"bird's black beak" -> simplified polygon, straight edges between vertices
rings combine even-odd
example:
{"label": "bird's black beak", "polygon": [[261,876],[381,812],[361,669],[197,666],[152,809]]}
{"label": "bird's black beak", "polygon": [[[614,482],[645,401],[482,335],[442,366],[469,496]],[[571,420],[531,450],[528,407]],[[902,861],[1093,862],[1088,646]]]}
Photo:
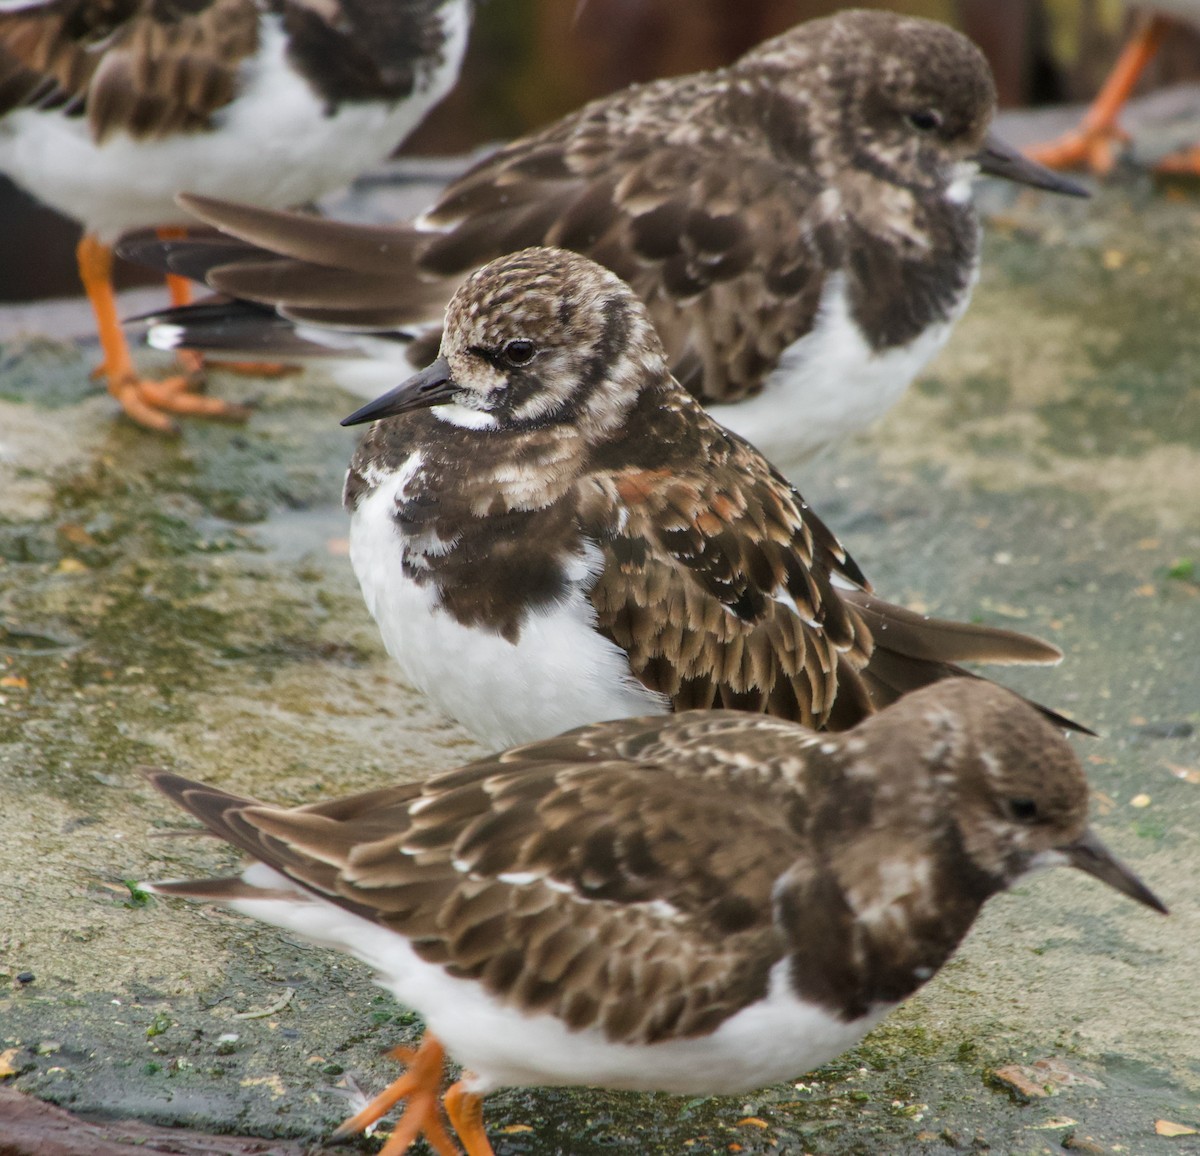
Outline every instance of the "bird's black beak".
{"label": "bird's black beak", "polygon": [[1071,865],[1091,875],[1133,899],[1163,914],[1168,914],[1168,909],[1131,870],[1116,857],[1089,828],[1078,841],[1062,849]]}
{"label": "bird's black beak", "polygon": [[449,402],[454,398],[458,388],[452,377],[448,362],[440,356],[429,366],[373,401],[368,403],[341,421],[341,426],[351,426]]}
{"label": "bird's black beak", "polygon": [[1086,198],[1092,194],[1082,185],[1032,160],[992,133],[988,133],[982,148],[971,158],[978,164],[982,173],[1065,195]]}

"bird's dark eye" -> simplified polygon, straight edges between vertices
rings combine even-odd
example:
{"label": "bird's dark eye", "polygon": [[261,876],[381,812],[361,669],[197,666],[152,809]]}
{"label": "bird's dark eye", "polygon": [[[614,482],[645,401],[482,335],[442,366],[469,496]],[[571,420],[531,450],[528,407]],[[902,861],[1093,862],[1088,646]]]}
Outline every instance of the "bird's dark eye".
{"label": "bird's dark eye", "polygon": [[933,132],[942,126],[942,118],[939,113],[930,109],[912,112],[908,114],[908,119],[911,125],[920,132],[925,133]]}
{"label": "bird's dark eye", "polygon": [[1016,798],[1008,800],[1008,809],[1011,817],[1014,821],[1022,823],[1035,823],[1040,817],[1038,806],[1034,800],[1027,798]]}
{"label": "bird's dark eye", "polygon": [[501,355],[504,361],[513,366],[522,366],[528,364],[533,358],[536,352],[536,346],[532,341],[525,339],[515,339],[506,343],[502,348]]}

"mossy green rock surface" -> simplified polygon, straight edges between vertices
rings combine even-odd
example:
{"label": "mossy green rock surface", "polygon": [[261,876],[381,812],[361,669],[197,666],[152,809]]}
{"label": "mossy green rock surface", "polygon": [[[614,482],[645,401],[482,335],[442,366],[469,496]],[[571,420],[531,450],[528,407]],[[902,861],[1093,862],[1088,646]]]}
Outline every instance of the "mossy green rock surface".
{"label": "mossy green rock surface", "polygon": [[[1057,670],[996,672],[1009,684],[1094,726],[1101,738],[1075,740],[1096,788],[1096,826],[1173,908],[1164,920],[1071,871],[1049,873],[992,902],[960,953],[927,988],[851,1054],[820,1071],[738,1101],[523,1089],[490,1097],[486,1119],[498,1154],[703,1153],[992,1153],[1200,1151],[1200,1136],[1159,1137],[1156,1119],[1200,1128],[1200,205],[1121,189],[1084,206],[1027,198],[1005,206],[990,228],[977,301],[933,370],[872,433],[791,473],[885,595],[921,609],[1028,630],[1056,641],[1068,656]],[[220,909],[145,897],[136,881],[227,872],[236,856],[211,840],[159,838],[181,821],[147,786],[138,767],[155,764],[277,802],[298,803],[455,766],[478,749],[399,681],[382,650],[350,574],[338,491],[353,439],[336,421],[358,403],[315,373],[258,383],[213,373],[216,394],[262,398],[247,427],[192,422],[174,443],[132,428],[86,379],[92,351],[40,337],[6,345],[0,367],[0,1070],[10,1086],[72,1108],[221,1131],[322,1140],[349,1110],[354,1087],[373,1092],[396,1074],[381,1052],[418,1035],[420,1024],[346,957],[305,947]],[[1022,1079],[1054,1088],[1054,1097],[1018,1092]]]}

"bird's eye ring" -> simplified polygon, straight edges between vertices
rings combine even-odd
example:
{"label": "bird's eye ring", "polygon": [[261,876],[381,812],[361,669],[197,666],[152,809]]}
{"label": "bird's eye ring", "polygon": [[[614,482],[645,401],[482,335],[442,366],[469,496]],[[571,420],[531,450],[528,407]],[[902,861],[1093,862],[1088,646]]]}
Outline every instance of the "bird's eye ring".
{"label": "bird's eye ring", "polygon": [[504,360],[509,364],[515,367],[524,366],[532,360],[537,351],[535,344],[527,339],[514,339],[507,342],[503,347],[501,353]]}
{"label": "bird's eye ring", "polygon": [[941,127],[943,122],[940,114],[933,109],[925,109],[909,113],[907,118],[912,126],[920,132],[926,133],[934,131]]}
{"label": "bird's eye ring", "polygon": [[1008,809],[1011,817],[1014,821],[1022,823],[1034,823],[1040,818],[1039,809],[1035,800],[1027,798],[1016,798],[1008,800]]}

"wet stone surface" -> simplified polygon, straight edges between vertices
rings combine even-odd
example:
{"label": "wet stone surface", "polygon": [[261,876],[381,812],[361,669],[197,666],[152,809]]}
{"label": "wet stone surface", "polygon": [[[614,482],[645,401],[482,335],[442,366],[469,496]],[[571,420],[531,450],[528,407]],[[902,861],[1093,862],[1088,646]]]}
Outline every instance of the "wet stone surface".
{"label": "wet stone surface", "polygon": [[[1200,203],[1117,189],[1084,206],[1027,198],[997,205],[975,305],[930,373],[874,432],[792,473],[885,595],[921,609],[1025,629],[1052,639],[1068,653],[1058,670],[1002,672],[1006,683],[1090,723],[1102,737],[1076,740],[1096,789],[1096,826],[1173,907],[1159,919],[1074,872],[1049,873],[992,902],[956,960],[855,1052],[799,1080],[736,1100],[522,1089],[489,1097],[485,1117],[498,1154],[705,1153],[1196,1152],[1200,1135],[1158,1136],[1157,1119],[1200,1128],[1200,395]],[[224,1132],[322,1141],[350,1108],[355,1088],[373,1093],[396,1073],[382,1051],[417,1036],[421,1024],[373,984],[366,969],[215,908],[145,897],[135,881],[228,871],[236,856],[209,840],[158,838],[180,821],[145,785],[138,766],[159,765],[274,801],[298,803],[454,766],[478,751],[391,671],[349,572],[338,493],[353,437],[336,423],[357,402],[314,372],[264,383],[213,373],[216,394],[262,400],[246,428],[192,423],[171,443],[113,419],[113,406],[86,378],[96,348],[32,335],[4,342],[0,365],[0,1072],[7,1086],[76,1110]],[[1030,1094],[1054,1057],[1053,1097]],[[996,1071],[1025,1070],[1025,1092]]]}

